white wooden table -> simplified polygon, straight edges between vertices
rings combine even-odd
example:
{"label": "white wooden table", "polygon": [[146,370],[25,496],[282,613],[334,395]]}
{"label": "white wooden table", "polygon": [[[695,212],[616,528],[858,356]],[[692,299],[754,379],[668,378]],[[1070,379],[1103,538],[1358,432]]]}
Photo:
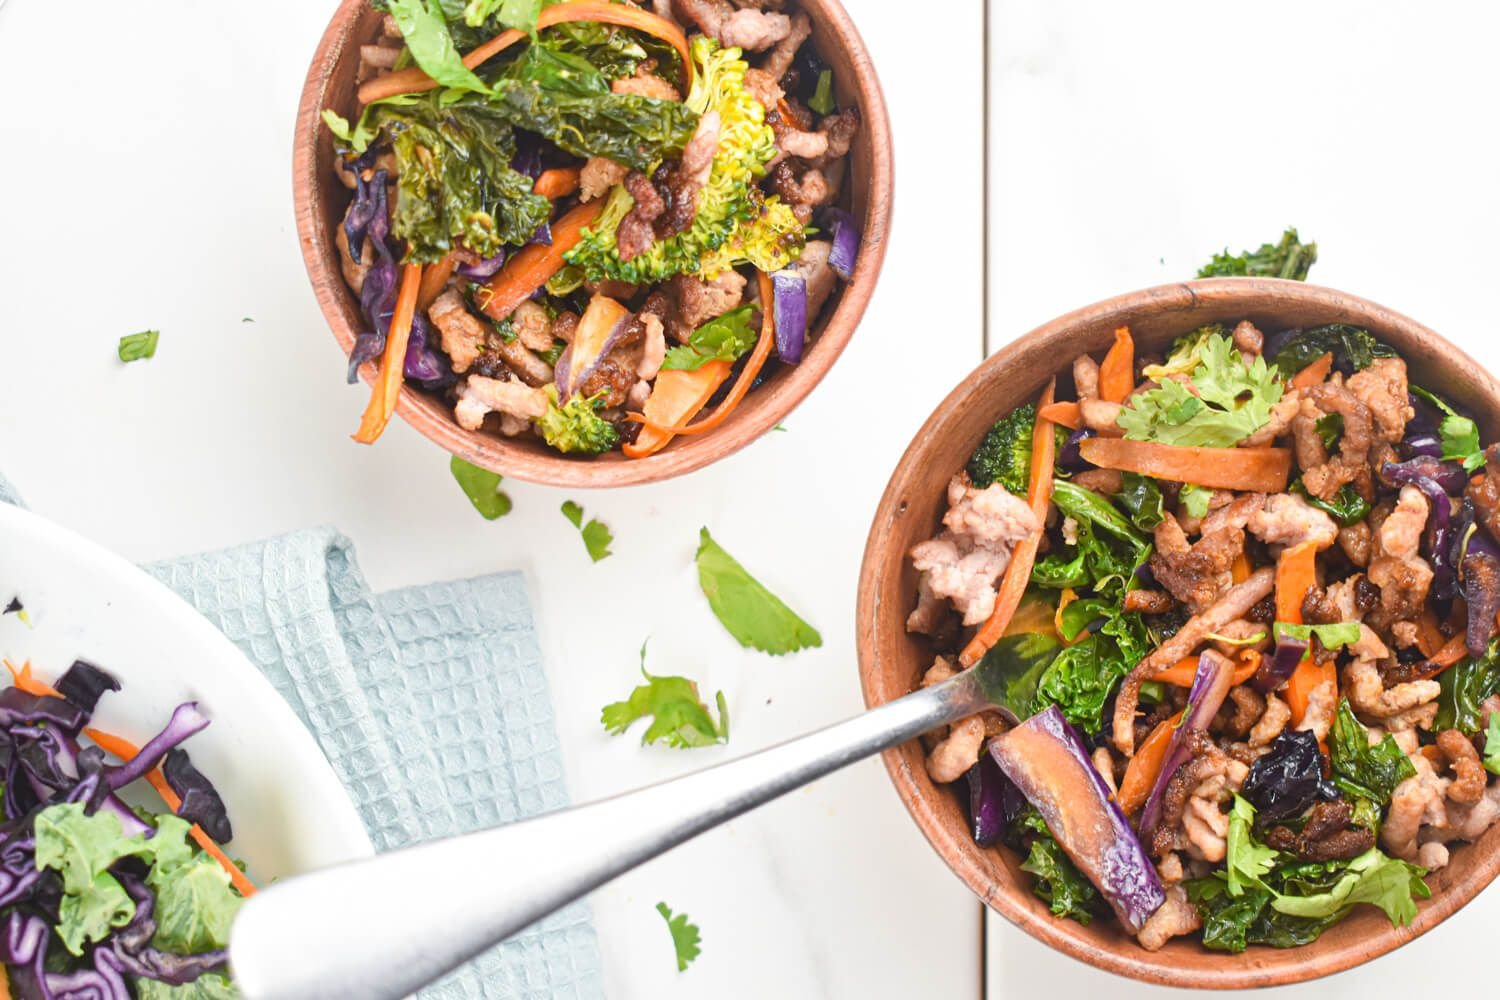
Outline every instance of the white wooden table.
{"label": "white wooden table", "polygon": [[[1416,315],[1492,362],[1496,223],[1493,15],[1477,3],[1433,15],[1407,3],[1263,4],[1252,10],[1179,2],[1143,9],[1107,3],[966,0],[920,11],[884,0],[847,0],[883,73],[896,141],[898,203],[883,284],[846,356],[786,427],[717,467],[663,486],[600,494],[509,484],[515,512],[494,524],[480,520],[448,475],[446,457],[398,421],[374,449],[349,442],[366,390],[343,386],[344,362],[318,313],[300,261],[290,207],[290,127],[306,64],[333,3],[278,0],[251,6],[185,1],[12,0],[0,14],[0,81],[11,98],[0,168],[0,465],[39,511],[139,561],[187,553],[323,522],[345,530],[377,589],[514,568],[529,577],[575,800],[613,793],[759,748],[858,711],[852,599],[866,528],[889,471],[928,411],[985,353],[1053,315],[1109,294],[1188,275],[1216,248],[1259,243],[1292,222],[1321,244],[1315,277]],[[918,997],[1143,995],[1147,992],[1049,952],[982,910],[921,839],[873,761],[742,818],[593,896],[611,997]],[[741,650],[718,626],[698,591],[691,558],[701,524],[824,633],[823,648],[780,660]],[[729,699],[734,741],[727,747],[682,753],[604,734],[598,710],[637,683],[636,650],[649,635],[653,671],[691,675]],[[1500,908],[1492,892],[1431,938],[1374,967],[1296,993],[1365,996],[1372,986],[1463,983],[1468,973],[1449,957],[1477,955]],[[557,507],[571,497],[614,528],[614,556],[595,566]],[[687,912],[703,929],[703,956],[679,975],[656,901]],[[118,336],[149,327],[163,331],[155,360],[122,367],[113,356]],[[991,125],[988,340],[983,302],[985,80]]]}

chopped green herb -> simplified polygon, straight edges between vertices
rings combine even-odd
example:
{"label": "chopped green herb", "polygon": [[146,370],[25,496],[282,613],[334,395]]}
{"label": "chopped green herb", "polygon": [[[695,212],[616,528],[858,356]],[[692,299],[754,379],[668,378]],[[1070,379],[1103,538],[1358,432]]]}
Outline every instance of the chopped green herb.
{"label": "chopped green herb", "polygon": [[242,318],[241,321],[242,324],[247,323],[253,323],[255,322],[253,318],[247,316]]}
{"label": "chopped green herb", "polygon": [[1193,361],[1190,373],[1193,391],[1176,378],[1165,379],[1156,388],[1134,395],[1116,419],[1128,439],[1156,441],[1170,445],[1231,448],[1268,422],[1273,405],[1281,399],[1284,390],[1279,375],[1269,368],[1264,358],[1258,357],[1248,369],[1228,336],[1214,332],[1187,346],[1188,359],[1169,358],[1167,366],[1181,368]]}
{"label": "chopped green herb", "polygon": [[1309,493],[1302,479],[1300,477],[1291,484],[1290,491],[1301,497],[1311,506],[1331,516],[1343,526],[1347,527],[1362,521],[1372,510],[1370,503],[1364,499],[1352,485],[1347,484],[1341,488],[1331,501],[1325,501]]}
{"label": "chopped green herb", "polygon": [[512,511],[512,500],[498,488],[502,480],[501,475],[475,466],[455,455],[450,460],[451,473],[475,509],[487,520],[496,520]]}
{"label": "chopped green herb", "polygon": [[1360,639],[1361,627],[1358,622],[1350,622],[1316,625],[1300,624],[1278,621],[1274,623],[1274,633],[1277,638],[1292,637],[1308,641],[1316,637],[1326,650],[1332,650],[1355,643]]}
{"label": "chopped green herb", "polygon": [[741,645],[775,655],[821,646],[822,640],[818,632],[748,573],[746,569],[714,541],[706,527],[700,530],[700,544],[696,557],[700,586],[717,618]]}
{"label": "chopped green herb", "polygon": [[704,747],[727,742],[729,737],[729,723],[726,700],[722,691],[716,693],[717,723],[701,699],[696,683],[682,676],[652,676],[646,669],[646,643],[640,651],[640,669],[647,682],[635,688],[626,700],[605,705],[601,713],[601,721],[608,732],[619,735],[636,721],[649,715],[654,719],[643,735],[642,744],[661,742],[676,748]]}
{"label": "chopped green herb", "polygon": [[787,428],[782,424],[779,423],[773,427],[771,431],[778,432],[786,432]]}
{"label": "chopped green herb", "polygon": [[668,349],[661,370],[680,370],[693,371],[712,361],[734,361],[753,348],[758,338],[758,332],[751,328],[751,315],[755,307],[747,304],[711,320],[695,329],[686,344]]}
{"label": "chopped green herb", "polygon": [[1264,877],[1273,869],[1278,856],[1278,851],[1257,842],[1252,835],[1255,809],[1247,800],[1235,793],[1230,815],[1226,843],[1226,883],[1230,895],[1238,896],[1250,888],[1265,889]]}
{"label": "chopped green herb", "polygon": [[1467,472],[1474,472],[1486,463],[1480,441],[1477,426],[1473,420],[1459,414],[1448,404],[1438,396],[1418,386],[1412,385],[1411,391],[1442,411],[1444,416],[1439,428],[1443,450],[1442,459],[1460,461]]}
{"label": "chopped green herb", "polygon": [[813,95],[808,102],[808,108],[820,115],[830,115],[835,109],[835,105],[833,93],[833,70],[825,68],[820,72]]}
{"label": "chopped green herb", "polygon": [[1201,519],[1207,515],[1210,501],[1214,491],[1208,488],[1185,482],[1180,488],[1178,500],[1179,506],[1189,517]]}
{"label": "chopped green herb", "polygon": [[159,337],[159,331],[149,330],[138,333],[127,335],[120,338],[118,348],[119,361],[127,363],[151,358],[155,354]]}
{"label": "chopped green herb", "polygon": [[679,973],[685,971],[689,964],[699,956],[701,939],[699,928],[690,922],[686,914],[674,915],[665,902],[659,902],[656,908],[667,923],[671,935]]}
{"label": "chopped green herb", "polygon": [[1483,766],[1492,774],[1500,775],[1500,711],[1491,714],[1485,733],[1485,740],[1483,758]]}
{"label": "chopped green herb", "polygon": [[592,561],[597,563],[611,554],[609,548],[613,540],[612,532],[604,523],[596,519],[591,519],[585,524],[583,520],[584,511],[582,507],[571,499],[562,504],[561,511],[572,524],[579,529],[587,551]]}
{"label": "chopped green herb", "polygon": [[1217,255],[1197,273],[1200,278],[1218,276],[1262,276],[1304,281],[1317,258],[1317,243],[1301,243],[1296,228],[1288,226],[1278,244],[1263,244],[1258,250],[1232,255],[1227,250]]}
{"label": "chopped green herb", "polygon": [[1118,499],[1129,515],[1134,526],[1141,531],[1151,531],[1164,520],[1164,506],[1162,493],[1155,479],[1132,472],[1123,472],[1122,477],[1123,488]]}

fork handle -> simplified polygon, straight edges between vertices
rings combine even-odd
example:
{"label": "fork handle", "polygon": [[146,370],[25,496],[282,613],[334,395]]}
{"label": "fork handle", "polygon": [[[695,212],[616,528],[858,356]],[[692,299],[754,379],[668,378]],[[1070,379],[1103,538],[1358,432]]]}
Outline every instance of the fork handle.
{"label": "fork handle", "polygon": [[397,1000],[606,882],[713,827],[843,767],[986,707],[977,685],[967,672],[835,725],[730,762],[638,790],[488,830],[430,842],[277,883],[255,894],[242,908],[232,928],[230,960],[236,982],[246,1000],[302,1000],[306,998]]}

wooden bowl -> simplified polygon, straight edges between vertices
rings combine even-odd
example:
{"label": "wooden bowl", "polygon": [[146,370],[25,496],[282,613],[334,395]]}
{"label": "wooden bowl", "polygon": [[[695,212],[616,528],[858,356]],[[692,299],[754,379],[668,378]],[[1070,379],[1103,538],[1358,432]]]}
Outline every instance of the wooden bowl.
{"label": "wooden bowl", "polygon": [[[851,150],[841,204],[863,223],[862,242],[852,281],[842,284],[824,310],[815,338],[799,365],[782,367],[747,397],[722,426],[708,434],[680,437],[661,452],[643,459],[627,459],[617,451],[596,457],[564,457],[530,434],[516,439],[461,429],[440,397],[403,387],[396,412],[426,437],[469,462],[521,480],[566,487],[614,487],[658,481],[692,472],[739,450],[775,426],[817,385],[849,342],[871,296],[881,268],[890,221],[893,178],[892,142],[884,99],[873,64],[854,25],[838,0],[797,0],[813,21],[812,42],[833,71],[840,106],[857,105],[864,121]],[[342,0],[316,51],[301,96],[294,139],[293,188],[298,231],[307,270],[325,318],[346,356],[363,324],[355,297],[342,278],[333,236],[351,196],[334,175],[332,139],[319,118],[326,107],[347,115],[353,110],[359,45],[377,38],[381,17],[363,0]],[[374,363],[360,369],[366,383],[375,376]],[[350,428],[358,421],[358,411],[351,399]]]}
{"label": "wooden bowl", "polygon": [[[1464,353],[1425,326],[1364,299],[1320,287],[1272,279],[1223,278],[1164,286],[1120,296],[1063,316],[1023,336],[986,361],[941,403],[901,459],[875,514],[861,570],[857,611],[860,676],[866,703],[872,707],[911,692],[935,655],[923,637],[907,634],[904,620],[915,603],[916,575],[905,555],[913,544],[934,535],[945,507],[946,483],[960,469],[992,423],[1018,405],[1037,398],[1046,379],[1085,352],[1101,357],[1117,327],[1127,324],[1144,350],[1159,351],[1174,337],[1211,322],[1249,318],[1266,331],[1338,321],[1365,327],[1407,359],[1413,380],[1471,408],[1487,441],[1500,433],[1500,384]],[[1097,968],[1158,985],[1225,989],[1284,985],[1332,974],[1381,956],[1436,926],[1486,887],[1500,870],[1500,825],[1491,828],[1478,843],[1456,847],[1451,864],[1428,879],[1433,893],[1410,926],[1394,929],[1380,910],[1362,906],[1311,945],[1287,951],[1255,946],[1238,956],[1207,951],[1194,939],[1176,939],[1156,954],[1143,950],[1111,919],[1096,920],[1088,927],[1052,915],[1034,895],[1013,851],[975,846],[968,829],[965,810],[951,790],[934,785],[925,769],[923,747],[915,740],[883,755],[899,795],[937,853],[982,901],[1040,941]]]}

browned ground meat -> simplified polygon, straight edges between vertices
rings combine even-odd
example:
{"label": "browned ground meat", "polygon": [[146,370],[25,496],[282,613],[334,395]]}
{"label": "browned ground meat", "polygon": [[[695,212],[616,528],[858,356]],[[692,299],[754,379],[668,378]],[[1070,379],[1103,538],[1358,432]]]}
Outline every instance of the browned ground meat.
{"label": "browned ground meat", "polygon": [[1363,370],[1351,375],[1347,382],[1348,391],[1367,408],[1373,417],[1374,429],[1380,440],[1392,444],[1400,442],[1404,436],[1406,424],[1414,415],[1409,399],[1406,363],[1398,358],[1379,358]]}
{"label": "browned ground meat", "polygon": [[624,182],[626,189],[634,200],[634,205],[618,225],[616,233],[616,247],[621,261],[628,261],[648,250],[655,240],[655,222],[666,210],[666,203],[647,177],[639,171],[631,171],[626,177]]}
{"label": "browned ground meat", "polygon": [[1315,803],[1309,813],[1301,830],[1296,830],[1284,825],[1273,826],[1265,831],[1264,840],[1267,845],[1293,854],[1305,861],[1315,862],[1352,858],[1374,847],[1375,837],[1373,832],[1365,828],[1349,828],[1352,808],[1346,799]]}
{"label": "browned ground meat", "polygon": [[654,239],[663,240],[688,230],[697,212],[700,193],[708,178],[720,136],[720,117],[717,111],[710,111],[702,116],[693,136],[684,148],[679,161],[674,164],[664,164],[657,172],[654,181],[665,205],[664,213],[654,221]]}
{"label": "browned ground meat", "polygon": [[[1303,473],[1303,482],[1310,494],[1329,502],[1343,486],[1352,483],[1366,500],[1373,499],[1373,479],[1368,461],[1373,435],[1373,420],[1369,407],[1358,399],[1343,385],[1330,381],[1306,389],[1302,407],[1292,423],[1297,462]],[[1337,414],[1343,418],[1343,430],[1337,455],[1329,457],[1317,428],[1317,423],[1323,416]]]}
{"label": "browned ground meat", "polygon": [[726,271],[709,282],[692,275],[677,275],[655,292],[663,297],[659,303],[650,298],[643,308],[663,317],[668,335],[676,341],[685,343],[698,326],[739,306],[742,301],[747,279],[733,271]]}
{"label": "browned ground meat", "polygon": [[1169,512],[1155,530],[1155,550],[1150,561],[1151,570],[1163,587],[1192,611],[1199,612],[1211,605],[1232,583],[1230,572],[1234,562],[1244,551],[1244,530],[1232,527],[1218,530],[1189,545],[1186,535],[1176,517]]}
{"label": "browned ground meat", "polygon": [[737,46],[748,51],[760,51],[768,48],[790,35],[792,28],[791,20],[785,14],[765,12],[753,9],[736,10],[727,0],[673,0],[673,10],[683,22],[695,24],[705,34],[712,36],[725,46]]}

